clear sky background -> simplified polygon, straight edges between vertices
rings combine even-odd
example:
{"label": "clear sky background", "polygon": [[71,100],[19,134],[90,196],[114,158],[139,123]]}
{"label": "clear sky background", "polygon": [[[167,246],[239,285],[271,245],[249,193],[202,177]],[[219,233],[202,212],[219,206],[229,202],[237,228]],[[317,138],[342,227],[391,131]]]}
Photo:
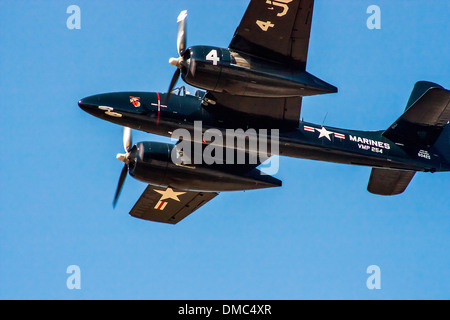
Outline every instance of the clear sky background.
{"label": "clear sky background", "polygon": [[[130,217],[128,213],[145,188],[145,184],[128,177],[116,210],[112,210],[112,201],[122,165],[114,156],[122,150],[122,128],[86,114],[77,107],[77,100],[92,94],[119,91],[166,91],[174,71],[167,60],[176,54],[176,19],[181,9],[189,12],[188,45],[210,45],[227,47],[248,5],[249,0],[75,1],[48,0],[34,1],[0,0],[0,145],[2,150],[0,176],[0,299],[368,299],[450,299],[450,174],[417,174],[405,195],[389,198],[374,196],[366,191],[371,169],[295,159],[282,158],[277,177],[285,182],[282,188],[264,191],[223,193],[177,226],[145,222]],[[325,125],[353,129],[377,130],[386,128],[402,114],[416,80],[429,80],[450,88],[449,0],[359,0],[317,0],[315,9],[307,71],[340,88],[337,95],[304,98],[302,115],[306,121],[320,124],[328,112]],[[373,3],[381,8],[382,30],[368,30],[366,9]],[[66,28],[67,7],[73,3],[81,8],[81,31]],[[381,290],[368,290],[366,268],[375,264],[381,268]],[[81,269],[81,290],[68,290],[66,268],[77,264]],[[134,131],[134,141],[167,140],[148,134]]]}

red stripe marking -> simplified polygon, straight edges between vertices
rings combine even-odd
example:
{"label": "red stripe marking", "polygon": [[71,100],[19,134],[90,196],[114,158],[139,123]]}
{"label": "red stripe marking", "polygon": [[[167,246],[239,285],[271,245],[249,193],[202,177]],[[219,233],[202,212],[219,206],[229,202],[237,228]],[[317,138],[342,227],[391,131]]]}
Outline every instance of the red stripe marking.
{"label": "red stripe marking", "polygon": [[161,104],[160,95],[157,91],[158,103],[158,111],[157,124],[156,124],[158,127],[160,118]]}
{"label": "red stripe marking", "polygon": [[161,210],[161,209],[163,206],[165,202],[164,201],[160,201],[160,204],[157,209],[160,210]]}

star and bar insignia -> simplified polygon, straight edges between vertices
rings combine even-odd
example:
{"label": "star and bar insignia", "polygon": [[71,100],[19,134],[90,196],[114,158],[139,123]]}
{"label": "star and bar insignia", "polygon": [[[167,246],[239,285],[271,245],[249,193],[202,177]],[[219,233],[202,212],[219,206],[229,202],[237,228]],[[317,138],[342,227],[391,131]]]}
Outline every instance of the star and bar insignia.
{"label": "star and bar insignia", "polygon": [[304,130],[308,132],[315,133],[316,131],[319,132],[319,139],[324,138],[329,139],[327,140],[331,141],[331,136],[334,136],[335,138],[342,139],[342,140],[346,139],[346,136],[343,134],[338,133],[329,131],[324,127],[323,127],[320,129],[308,126],[304,126]]}
{"label": "star and bar insignia", "polygon": [[168,203],[169,202],[163,200],[166,200],[171,199],[180,202],[180,200],[178,197],[186,193],[187,192],[175,192],[172,188],[168,188],[164,191],[162,191],[154,189],[157,193],[161,194],[161,198],[160,199],[154,208],[154,209],[163,211],[166,207]]}

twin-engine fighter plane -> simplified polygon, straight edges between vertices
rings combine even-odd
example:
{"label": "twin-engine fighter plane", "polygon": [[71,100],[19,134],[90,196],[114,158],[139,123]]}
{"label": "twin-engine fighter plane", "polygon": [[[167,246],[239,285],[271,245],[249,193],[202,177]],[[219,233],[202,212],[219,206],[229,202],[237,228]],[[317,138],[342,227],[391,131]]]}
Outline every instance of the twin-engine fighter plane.
{"label": "twin-engine fighter plane", "polygon": [[[368,187],[369,192],[381,195],[397,195],[404,191],[417,172],[435,172],[450,171],[450,91],[436,84],[422,81],[416,84],[403,115],[386,130],[376,131],[360,131],[339,129],[300,121],[302,97],[337,92],[336,88],[306,71],[309,42],[314,0],[251,0],[247,10],[228,47],[186,46],[186,10],[178,18],[177,58],[171,58],[169,62],[177,68],[167,94],[160,93],[132,92],[101,94],[79,100],[79,106],[85,111],[101,119],[124,126],[124,153],[116,156],[125,163],[114,199],[115,206],[127,174],[149,185],[130,213],[134,217],[147,220],[175,224],[218,195],[218,192],[261,189],[281,186],[281,180],[262,174],[257,168],[264,160],[234,164],[193,162],[193,154],[180,149],[180,144],[186,141],[202,152],[213,144],[213,139],[209,140],[202,136],[200,140],[185,138],[174,144],[148,142],[132,143],[130,128],[169,137],[178,129],[183,129],[195,137],[195,123],[201,120],[202,132],[213,129],[225,138],[229,133],[227,129],[254,128],[259,141],[277,136],[278,148],[267,153],[268,157],[274,154],[283,156],[373,167]],[[186,93],[183,87],[173,90],[180,75],[186,83],[206,91],[198,91],[193,95]],[[248,158],[252,150],[245,145],[244,152]],[[230,149],[240,149],[233,144]]]}

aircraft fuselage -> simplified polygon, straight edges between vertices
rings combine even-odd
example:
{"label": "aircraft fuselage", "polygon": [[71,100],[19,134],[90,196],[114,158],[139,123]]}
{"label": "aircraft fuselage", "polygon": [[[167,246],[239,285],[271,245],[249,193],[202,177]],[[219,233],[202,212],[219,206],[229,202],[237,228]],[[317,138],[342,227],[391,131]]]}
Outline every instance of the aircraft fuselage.
{"label": "aircraft fuselage", "polygon": [[[142,131],[167,137],[171,137],[174,131],[178,129],[187,129],[194,138],[196,124],[201,123],[203,131],[213,128],[219,130],[225,138],[228,130],[243,129],[246,133],[251,127],[261,136],[261,129],[267,129],[268,136],[274,128],[279,130],[279,156],[316,160],[336,163],[402,170],[429,172],[450,171],[449,154],[439,148],[439,140],[433,148],[419,147],[407,147],[393,142],[383,136],[383,131],[364,131],[340,129],[301,121],[298,128],[284,128],[275,124],[269,127],[264,119],[248,119],[232,115],[223,114],[219,117],[210,111],[215,105],[205,105],[202,94],[196,95],[180,95],[172,94],[170,100],[165,104],[165,94],[140,92],[123,92],[97,95],[82,99],[78,105],[87,112],[97,117],[119,125]],[[449,140],[450,133],[447,127],[440,139]]]}

